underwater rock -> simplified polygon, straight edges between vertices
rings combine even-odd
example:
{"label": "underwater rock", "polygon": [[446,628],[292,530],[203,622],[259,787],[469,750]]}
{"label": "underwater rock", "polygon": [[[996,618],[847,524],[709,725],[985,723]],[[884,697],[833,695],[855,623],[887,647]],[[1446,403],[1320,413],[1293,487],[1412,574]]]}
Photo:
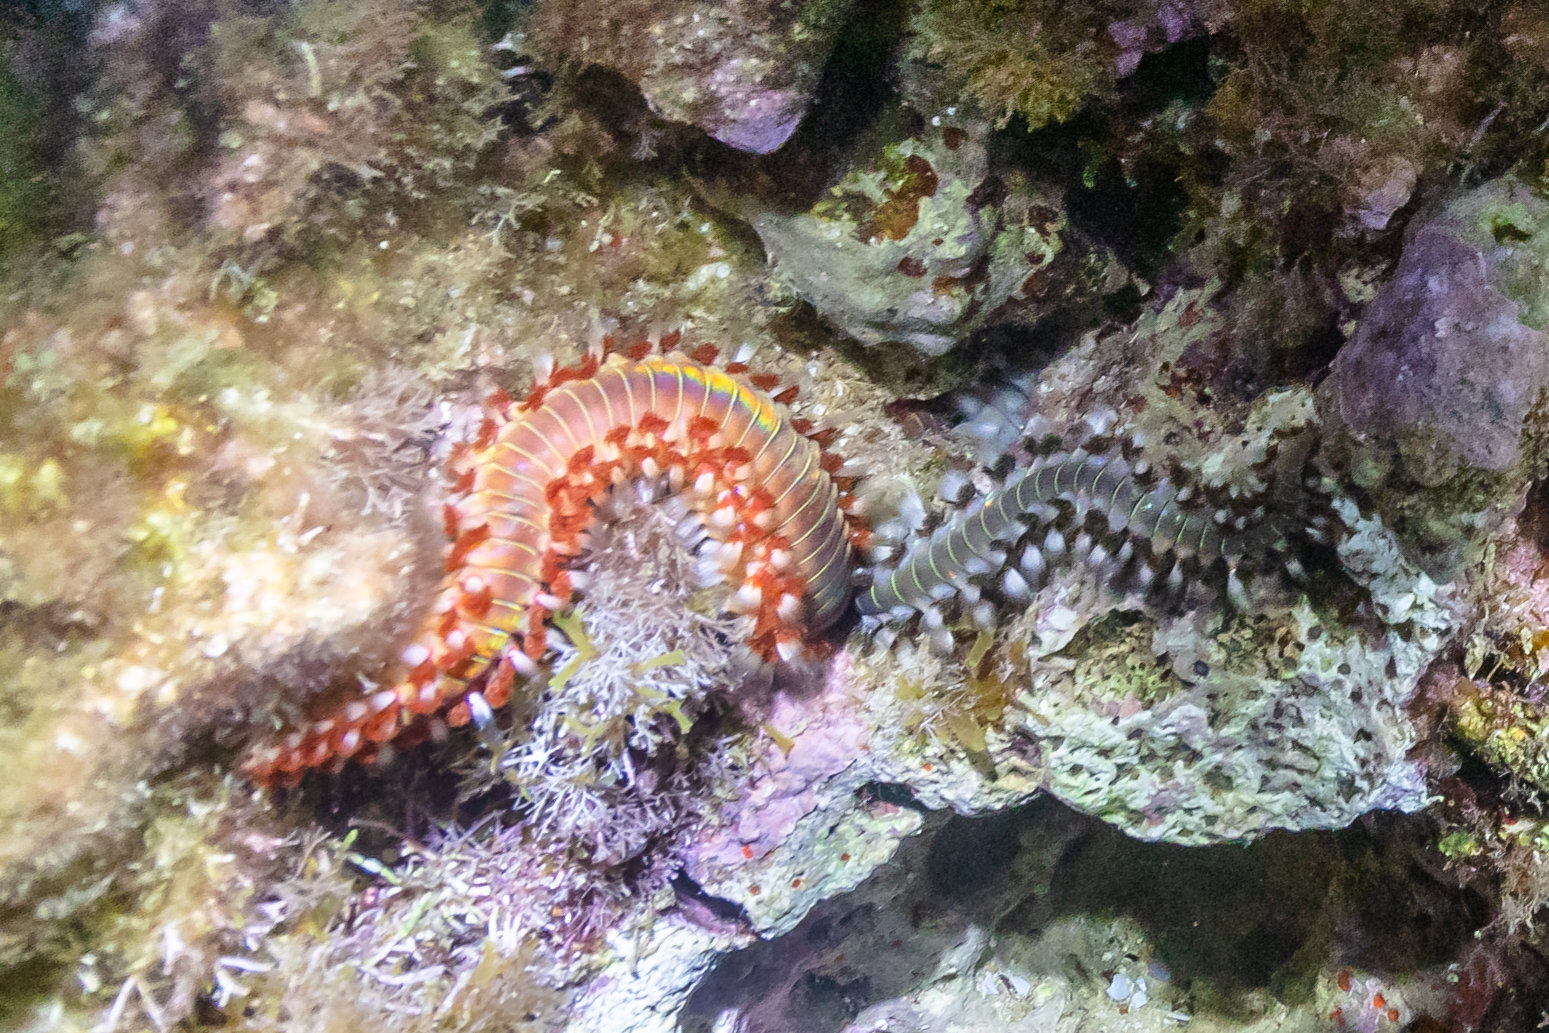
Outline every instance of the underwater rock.
{"label": "underwater rock", "polygon": [[1320,409],[1331,430],[1331,454],[1374,502],[1418,562],[1437,578],[1447,579],[1478,553],[1482,540],[1521,504],[1522,493],[1543,458],[1527,436],[1549,382],[1549,341],[1544,332],[1548,280],[1543,268],[1547,206],[1514,179],[1501,179],[1455,199],[1410,229],[1396,271],[1366,312],[1349,344],[1338,354],[1320,397]]}
{"label": "underwater rock", "polygon": [[784,4],[744,0],[724,5],[688,1],[633,0],[625,3],[571,3],[562,1],[540,4],[535,14],[535,34],[583,60],[612,68],[637,85],[652,108],[669,119],[697,125],[714,138],[740,150],[760,154],[776,150],[791,136],[806,111],[833,43],[851,7],[851,0],[814,0]]}
{"label": "underwater rock", "polygon": [[[1089,338],[993,404],[980,406],[968,431],[1027,465],[1052,448],[1128,456],[1126,477],[1166,504],[1176,527],[1247,528],[1253,548],[1229,571],[1211,552],[1192,559],[1172,537],[1126,531],[1103,504],[1124,487],[1109,481],[1100,502],[1036,506],[1022,539],[974,549],[980,566],[953,570],[944,536],[918,583],[931,591],[932,603],[887,604],[886,620],[921,606],[920,628],[895,624],[900,643],[867,674],[892,688],[904,711],[894,724],[927,727],[998,774],[1013,757],[1021,760],[1031,783],[1141,839],[1193,844],[1254,838],[1272,829],[1339,828],[1371,809],[1415,810],[1428,800],[1422,766],[1407,756],[1422,734],[1405,710],[1427,665],[1448,645],[1460,624],[1450,586],[1440,586],[1407,559],[1381,518],[1365,514],[1308,465],[1318,430],[1310,391],[1286,387],[1245,398],[1231,386],[1235,317],[1230,302],[1207,291],[1180,293],[1124,331]],[[975,647],[965,671],[947,657],[931,670],[906,643],[923,636],[956,652],[971,621],[996,643]],[[1312,591],[1303,567],[1338,567],[1339,591],[1355,599],[1338,605],[1327,587]],[[894,773],[926,800],[917,770],[946,770],[939,758]],[[985,803],[959,793],[950,805],[967,814]],[[1020,443],[1008,448],[1001,423],[1018,424]]]}
{"label": "underwater rock", "polygon": [[1015,115],[1025,119],[1029,129],[1036,130],[1050,122],[1069,120],[1085,104],[1115,96],[1117,81],[1134,73],[1144,57],[1207,30],[1217,30],[1228,11],[1213,0],[1123,0],[1076,5],[1047,0],[988,5],[966,0],[932,0],[917,7],[910,23],[908,52],[941,70],[959,96],[972,96],[1003,127]]}
{"label": "underwater rock", "polygon": [[[1287,614],[1246,616],[1215,629],[1193,615],[1158,620],[1150,632],[1118,610],[1101,616],[1067,610],[1065,619],[1083,622],[1069,649],[1031,648],[1031,687],[1019,700],[1018,732],[1035,744],[1046,767],[1048,791],[1068,804],[1118,826],[1135,838],[1190,844],[1253,838],[1272,829],[1340,828],[1374,808],[1415,812],[1430,800],[1423,767],[1408,756],[1421,734],[1404,711],[1428,663],[1456,628],[1447,595],[1404,559],[1380,520],[1361,517],[1347,501],[1339,506],[1347,537],[1338,550],[1349,574],[1369,591],[1382,631],[1360,630],[1300,598]],[[1066,634],[1050,635],[1062,607],[1056,604],[1030,613],[1022,623],[1031,638],[1062,645]]]}
{"label": "underwater rock", "polygon": [[1014,175],[1000,177],[991,169],[985,145],[988,127],[969,113],[947,106],[916,134],[887,143],[873,158],[857,160],[827,198],[801,214],[762,213],[752,221],[781,279],[839,329],[867,346],[900,341],[931,357],[943,354],[960,339],[1017,306],[1031,314],[1058,295],[1063,275],[1055,264],[1065,247],[1066,216],[1059,193]]}

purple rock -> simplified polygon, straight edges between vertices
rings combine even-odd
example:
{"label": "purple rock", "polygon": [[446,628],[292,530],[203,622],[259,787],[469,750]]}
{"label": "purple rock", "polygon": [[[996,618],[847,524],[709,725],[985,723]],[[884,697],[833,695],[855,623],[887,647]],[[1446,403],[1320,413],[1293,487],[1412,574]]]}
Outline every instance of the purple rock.
{"label": "purple rock", "polygon": [[616,2],[539,0],[534,16],[534,35],[586,61],[613,69],[637,85],[651,108],[668,119],[696,125],[713,137],[739,150],[765,154],[781,146],[793,133],[807,109],[836,36],[850,10],[852,0],[736,0],[716,4],[686,0],[620,0]]}

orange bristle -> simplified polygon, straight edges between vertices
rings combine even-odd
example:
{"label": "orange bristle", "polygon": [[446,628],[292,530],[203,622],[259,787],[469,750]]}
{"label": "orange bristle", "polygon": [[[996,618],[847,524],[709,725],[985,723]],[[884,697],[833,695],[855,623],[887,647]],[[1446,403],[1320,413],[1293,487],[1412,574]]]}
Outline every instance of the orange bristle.
{"label": "orange bristle", "polygon": [[[799,392],[775,375],[747,376],[747,364],[732,362],[718,371],[693,369],[719,361],[719,350],[706,343],[683,349],[680,330],[628,347],[603,370],[601,362],[618,344],[609,336],[569,368],[540,363],[546,381],[518,402],[497,387],[488,393],[484,417],[453,450],[447,465],[449,492],[441,511],[450,577],[404,657],[413,666],[388,688],[350,701],[345,709],[272,746],[256,748],[241,770],[264,784],[295,782],[308,767],[329,770],[375,758],[389,740],[395,750],[473,721],[466,693],[475,688],[492,707],[508,704],[518,676],[552,655],[549,625],[555,608],[567,607],[577,591],[569,570],[588,546],[594,524],[615,511],[598,505],[609,491],[636,475],[660,478],[697,510],[723,548],[719,558],[750,621],[752,649],[771,664],[821,653],[821,647],[805,640],[837,619],[838,586],[849,586],[851,542],[862,545],[870,536],[857,516],[831,507],[829,499],[852,502],[853,477],[827,477],[841,466],[841,457],[826,454],[810,465],[811,450],[794,436],[810,434],[826,452],[838,433],[769,409],[769,400],[789,404]],[[741,389],[718,418],[711,415],[707,384],[726,375],[738,376]],[[845,555],[834,558],[831,544],[842,527]],[[775,495],[811,503],[777,508]],[[525,414],[544,411],[541,423]]]}
{"label": "orange bristle", "polygon": [[516,673],[509,660],[503,658],[489,678],[483,690],[486,700],[493,709],[504,706],[509,699],[510,692]]}
{"label": "orange bristle", "polygon": [[791,385],[782,391],[772,396],[775,401],[783,404],[788,405],[795,401],[799,395],[799,388],[795,385]]}
{"label": "orange bristle", "polygon": [[502,416],[506,416],[514,401],[504,389],[497,387],[487,398],[486,405],[494,409]]}
{"label": "orange bristle", "polygon": [[460,601],[463,612],[476,619],[482,620],[488,613],[493,601],[491,590],[486,586],[476,592],[466,593],[462,596]]}
{"label": "orange bristle", "polygon": [[407,682],[417,687],[422,687],[430,682],[437,674],[437,669],[434,660],[428,658],[410,671],[406,678]]}
{"label": "orange bristle", "polygon": [[450,573],[461,566],[471,551],[490,537],[490,528],[487,522],[462,532],[455,541],[447,557],[446,568]]}

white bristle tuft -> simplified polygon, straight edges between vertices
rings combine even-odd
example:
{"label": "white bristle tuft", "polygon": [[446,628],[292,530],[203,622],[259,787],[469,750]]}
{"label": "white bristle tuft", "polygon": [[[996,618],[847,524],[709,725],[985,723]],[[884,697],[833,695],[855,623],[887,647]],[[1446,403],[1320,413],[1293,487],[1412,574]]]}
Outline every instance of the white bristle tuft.
{"label": "white bristle tuft", "polygon": [[697,520],[697,515],[688,500],[680,496],[674,495],[668,497],[661,502],[660,507],[662,513],[669,521],[678,522],[693,515]]}
{"label": "white bristle tuft", "polygon": [[728,605],[736,612],[751,613],[757,610],[761,604],[763,595],[762,590],[756,585],[745,583],[738,588]]}
{"label": "white bristle tuft", "polygon": [[987,601],[983,601],[974,606],[969,617],[976,628],[985,631],[993,630],[996,624],[996,611],[994,605]]}
{"label": "white bristle tuft", "polygon": [[928,639],[931,650],[936,654],[942,656],[950,656],[955,647],[955,641],[950,630],[942,626],[931,630]]}
{"label": "white bristle tuft", "polygon": [[963,505],[973,494],[973,485],[967,473],[958,469],[949,469],[943,476],[937,490],[938,496],[944,501],[951,505]]}
{"label": "white bristle tuft", "polygon": [[466,699],[469,709],[472,723],[482,732],[493,724],[495,719],[494,712],[482,693],[476,691],[469,693]]}
{"label": "white bristle tuft", "polygon": [[1232,565],[1228,569],[1227,589],[1228,597],[1234,607],[1244,611],[1249,609],[1249,602],[1245,587],[1239,578],[1236,566]]}
{"label": "white bristle tuft", "polygon": [[744,543],[737,541],[727,541],[719,544],[715,554],[716,561],[724,569],[729,570],[737,565],[741,560],[744,548]]}
{"label": "white bristle tuft", "polygon": [[705,536],[705,528],[697,514],[690,514],[677,522],[674,530],[679,539],[690,544],[696,544]]}
{"label": "white bristle tuft", "polygon": [[1046,564],[1042,552],[1036,545],[1029,543],[1023,551],[1018,564],[1022,573],[1027,579],[1030,585],[1036,587],[1041,583],[1046,571]]}
{"label": "white bristle tuft", "polygon": [[1022,537],[1028,529],[1025,523],[1018,521],[1010,521],[997,531],[994,540],[1005,542],[1014,542]]}
{"label": "white bristle tuft", "polygon": [[1015,567],[1007,567],[1001,575],[1001,590],[1008,598],[1020,603],[1025,603],[1031,599],[1031,588],[1028,582]]}
{"label": "white bristle tuft", "polygon": [[1093,435],[1100,436],[1107,434],[1118,421],[1118,413],[1112,409],[1105,409],[1088,414],[1085,418],[1085,422]]}

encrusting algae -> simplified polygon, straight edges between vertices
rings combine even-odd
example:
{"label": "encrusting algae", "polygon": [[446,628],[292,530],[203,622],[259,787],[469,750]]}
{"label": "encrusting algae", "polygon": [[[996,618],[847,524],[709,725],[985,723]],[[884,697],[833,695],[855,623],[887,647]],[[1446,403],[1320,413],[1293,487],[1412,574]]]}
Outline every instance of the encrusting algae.
{"label": "encrusting algae", "polygon": [[[1477,356],[1468,311],[1504,312],[1513,343],[1537,343],[1535,199],[1544,191],[1542,19],[1521,6],[1411,2],[1377,12],[1263,2],[865,6],[809,3],[778,15],[664,3],[565,8],[555,3],[144,1],[84,6],[65,49],[47,13],[0,14],[0,262],[0,757],[0,1020],[35,1030],[665,1029],[728,952],[822,921],[835,938],[820,965],[779,975],[841,1025],[927,985],[997,1006],[1016,1000],[1062,1031],[1095,1014],[1224,1028],[1272,1009],[1311,1026],[1343,1016],[1485,1029],[1530,1010],[1548,875],[1538,601],[1540,494],[1542,405],[1524,393],[1503,431],[1513,452],[1487,499],[1385,480],[1342,393],[1351,347],[1413,314],[1395,284],[1443,244],[1484,278],[1445,296],[1457,356]],[[1207,1007],[1197,972],[1158,989],[1171,946],[1136,925],[1112,977],[1068,978],[1035,1003],[1016,967],[1036,935],[1052,946],[1091,916],[1038,917],[1080,845],[1054,835],[1036,888],[1011,864],[1005,905],[911,971],[845,982],[842,894],[875,892],[890,860],[917,893],[973,898],[971,875],[898,848],[946,810],[1003,815],[1041,794],[1095,815],[1146,850],[1260,838],[1444,802],[1429,816],[1358,823],[1379,839],[1397,826],[1479,917],[1442,961],[1335,959],[1360,950],[1369,915],[1263,926],[1288,955]],[[1446,584],[1425,533],[1462,527],[1474,565]],[[1448,376],[1411,428],[1422,445],[1458,385]],[[784,54],[808,63],[759,80],[729,81]],[[1431,211],[1493,218],[1450,235]],[[811,38],[737,40],[790,22]],[[762,1021],[725,1001],[716,1029]],[[1432,350],[1433,319],[1403,340]],[[1431,473],[1406,438],[1405,470]]]}

